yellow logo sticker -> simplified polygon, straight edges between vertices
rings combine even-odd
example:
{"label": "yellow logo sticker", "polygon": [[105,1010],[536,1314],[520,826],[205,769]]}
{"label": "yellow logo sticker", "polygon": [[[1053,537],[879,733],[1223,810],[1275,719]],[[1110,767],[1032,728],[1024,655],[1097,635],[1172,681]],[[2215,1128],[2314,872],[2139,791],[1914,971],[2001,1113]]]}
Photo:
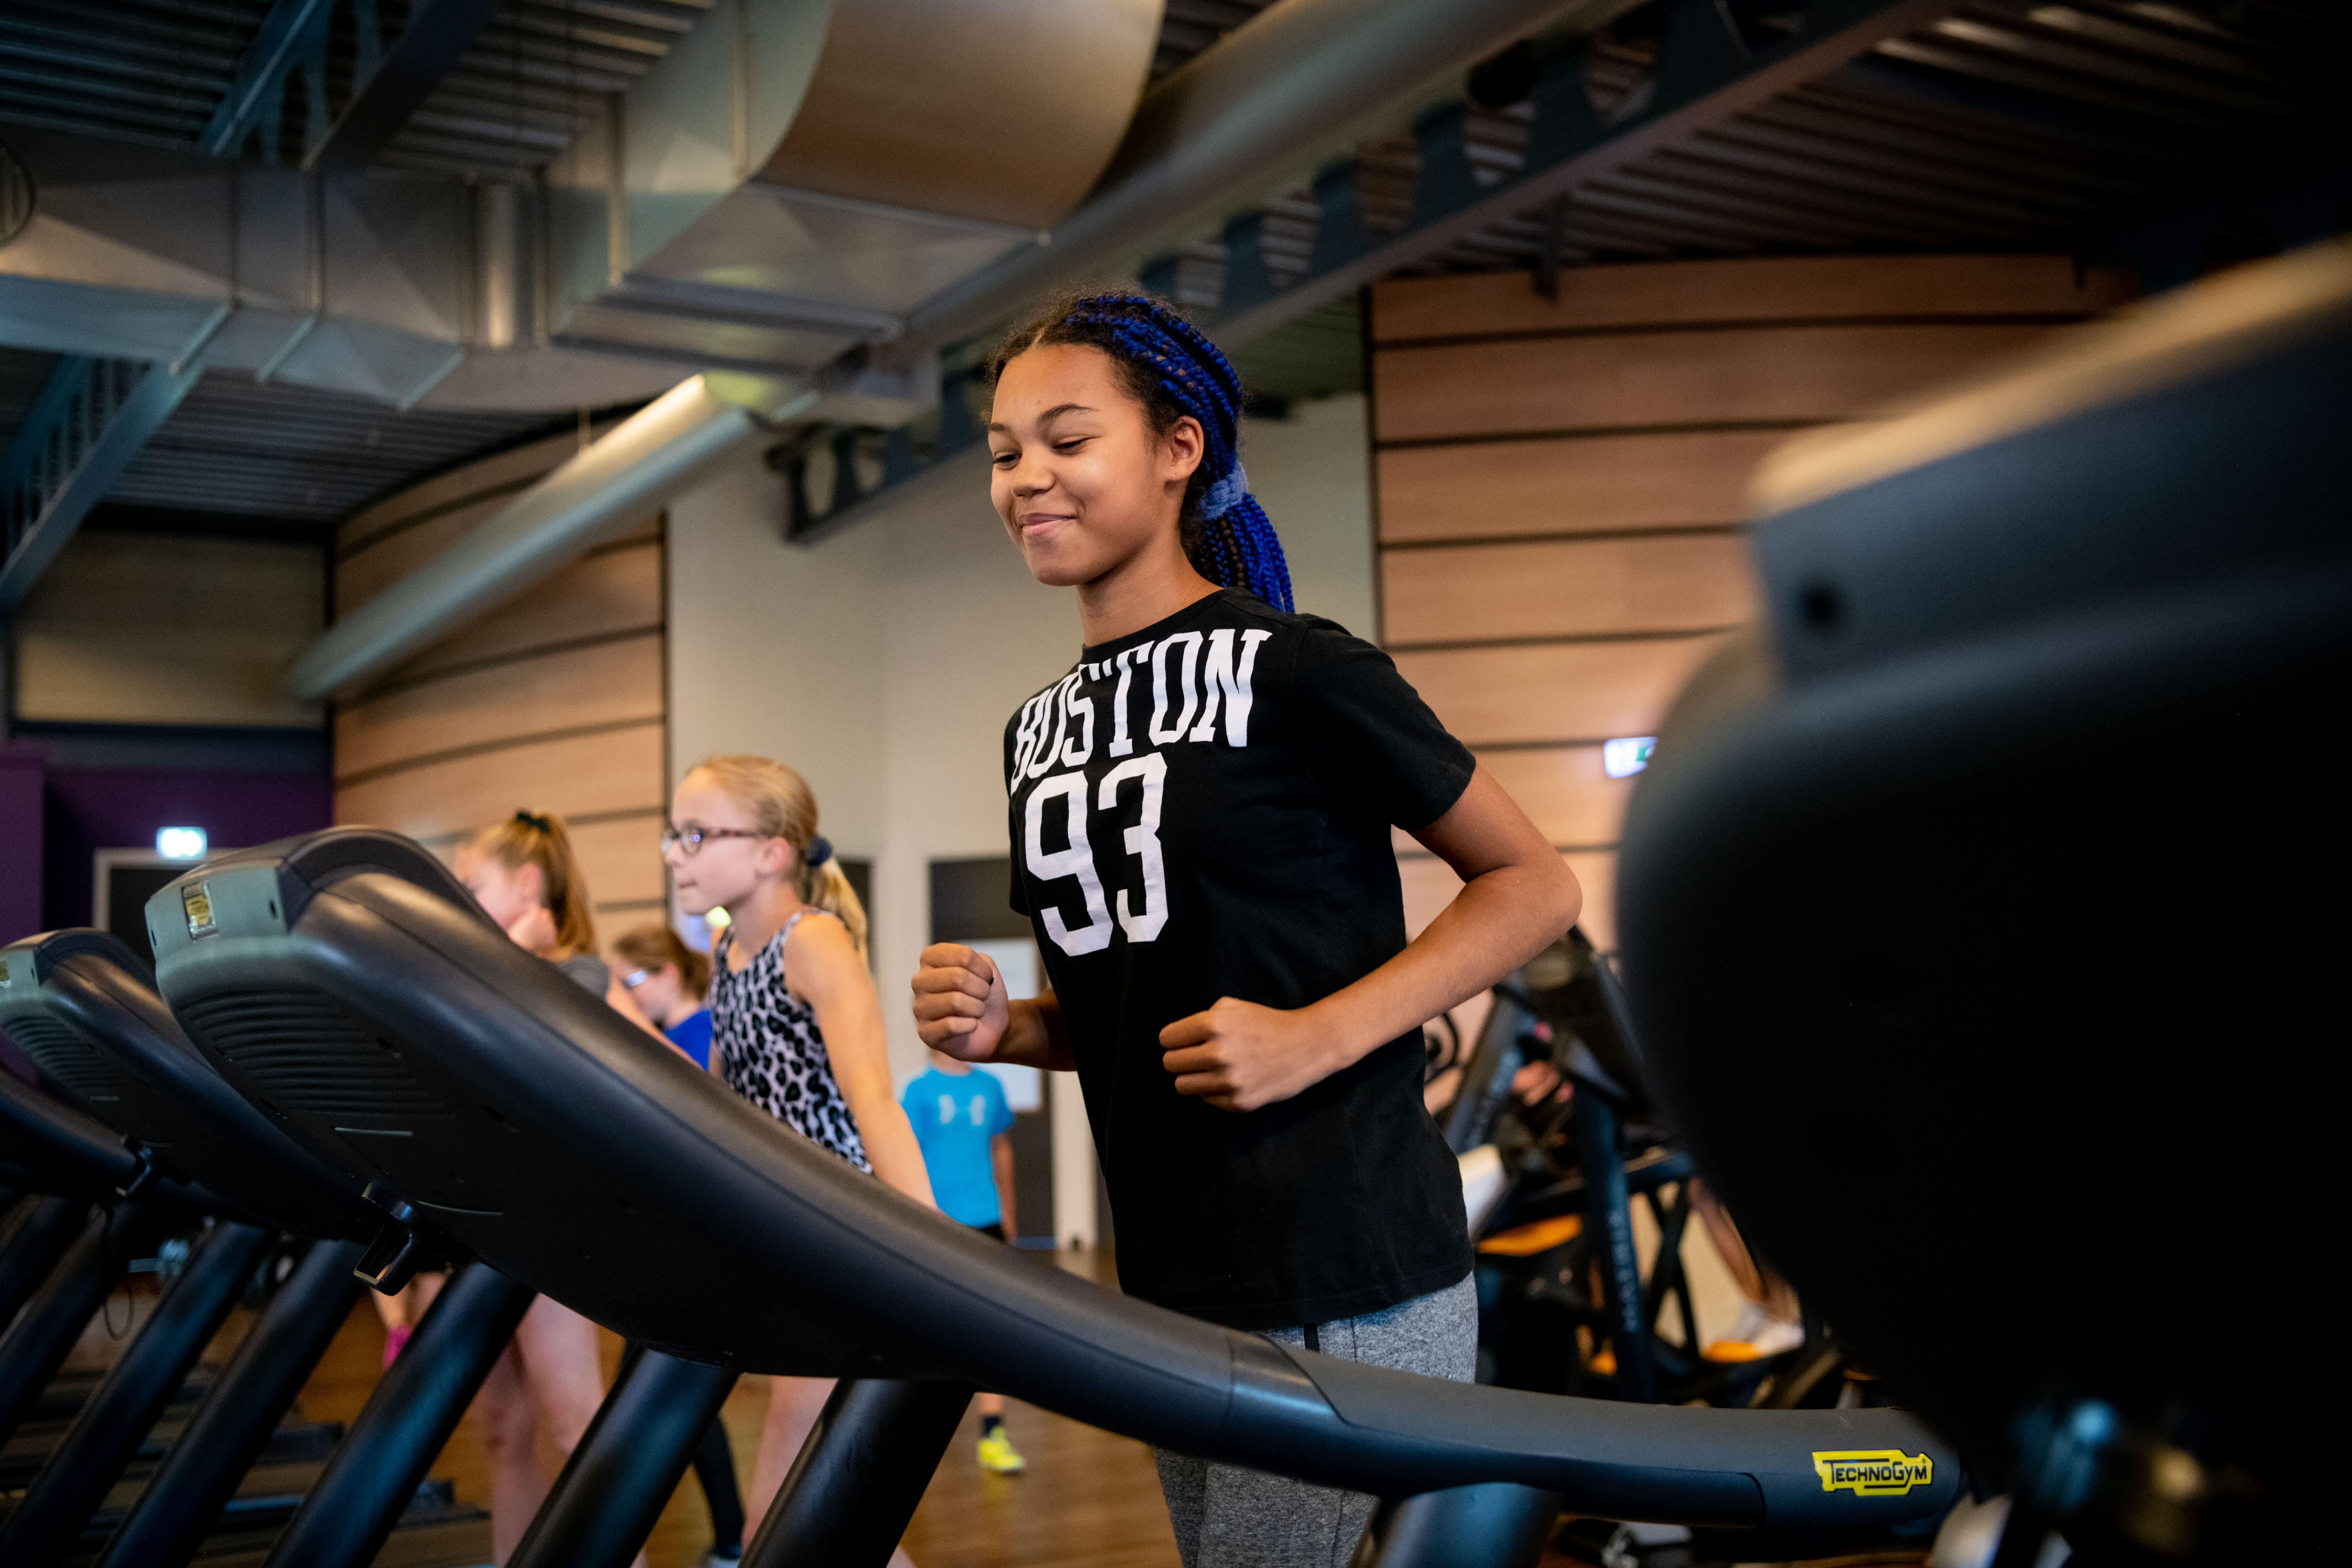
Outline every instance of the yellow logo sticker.
{"label": "yellow logo sticker", "polygon": [[1906,1455],[1898,1449],[1815,1451],[1811,1457],[1824,1491],[1850,1490],[1859,1497],[1899,1496],[1933,1483],[1933,1458],[1927,1454]]}
{"label": "yellow logo sticker", "polygon": [[198,882],[183,887],[183,900],[189,937],[195,938],[212,933],[216,928],[216,921],[206,883]]}

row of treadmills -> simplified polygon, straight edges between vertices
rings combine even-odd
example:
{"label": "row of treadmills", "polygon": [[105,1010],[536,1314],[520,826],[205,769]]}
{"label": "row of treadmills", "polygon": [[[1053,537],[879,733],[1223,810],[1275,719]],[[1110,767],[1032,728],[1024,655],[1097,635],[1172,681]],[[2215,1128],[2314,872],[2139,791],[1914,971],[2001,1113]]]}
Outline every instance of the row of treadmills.
{"label": "row of treadmills", "polygon": [[[343,827],[210,861],[148,905],[155,973],[104,933],[64,931],[7,947],[0,1020],[58,1092],[0,1078],[0,1184],[17,1193],[0,1257],[0,1434],[23,1421],[129,1256],[205,1218],[184,1268],[0,1522],[0,1563],[181,1563],[198,1553],[360,1288],[448,1267],[450,1284],[276,1536],[270,1564],[371,1563],[534,1292],[547,1292],[627,1339],[625,1368],[514,1560],[531,1568],[626,1563],[740,1373],[793,1373],[842,1381],[746,1558],[757,1565],[883,1563],[978,1385],[1152,1444],[1381,1496],[1360,1564],[1529,1564],[1559,1515],[1775,1530],[1825,1551],[1876,1528],[1937,1520],[1967,1490],[2011,1498],[2001,1568],[2040,1561],[2056,1531],[2082,1563],[2263,1557],[2309,1528],[2321,1498],[2293,1385],[2252,1354],[2216,1354],[2149,1304],[2287,1254],[2303,1222],[2293,1203],[2249,1201],[2238,1159],[2257,1134],[2273,1192],[2317,1180],[2315,1113],[2270,1056],[2343,951],[2344,917],[2295,895],[2349,870],[2339,782],[2309,758],[2269,750],[2260,769],[2191,747],[2240,725],[2269,738],[2340,707],[2352,663],[2352,256],[2332,247],[2233,275],[2003,383],[1795,455],[1765,475],[1756,546],[1766,614],[1694,680],[1636,796],[1621,862],[1622,961],[1653,1084],[1742,1225],[1907,1409],[1754,1410],[1624,1405],[1427,1380],[1277,1345],[1105,1291],[964,1232],[800,1142],[507,940],[425,849],[392,833]],[[308,1247],[101,1543],[90,1524],[265,1256]],[[2226,980],[2184,934],[2216,887],[2231,901]]]}

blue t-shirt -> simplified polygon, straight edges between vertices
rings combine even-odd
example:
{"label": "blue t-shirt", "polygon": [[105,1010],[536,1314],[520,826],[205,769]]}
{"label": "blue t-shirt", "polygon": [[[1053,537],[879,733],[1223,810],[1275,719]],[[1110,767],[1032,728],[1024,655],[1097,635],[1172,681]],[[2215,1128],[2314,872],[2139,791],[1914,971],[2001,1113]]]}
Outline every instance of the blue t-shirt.
{"label": "blue t-shirt", "polygon": [[977,1070],[954,1075],[933,1068],[911,1081],[901,1100],[921,1149],[936,1201],[943,1214],[967,1226],[986,1226],[1003,1218],[991,1157],[991,1139],[1010,1130],[1014,1121],[1002,1086],[992,1074]]}
{"label": "blue t-shirt", "polygon": [[713,1026],[712,1015],[706,1009],[698,1009],[684,1020],[662,1030],[666,1037],[707,1071],[709,1068]]}

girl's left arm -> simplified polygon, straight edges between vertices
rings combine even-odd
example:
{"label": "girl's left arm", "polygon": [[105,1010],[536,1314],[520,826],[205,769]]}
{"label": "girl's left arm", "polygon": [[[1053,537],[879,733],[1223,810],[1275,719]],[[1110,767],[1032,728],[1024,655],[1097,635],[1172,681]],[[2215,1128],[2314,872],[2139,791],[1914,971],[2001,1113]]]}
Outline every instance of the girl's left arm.
{"label": "girl's left arm", "polygon": [[1161,1030],[1163,1062],[1178,1090],[1238,1112],[1290,1098],[1502,979],[1574,925],[1581,909],[1581,889],[1559,855],[1482,765],[1454,805],[1413,837],[1450,866],[1466,884],[1448,907],[1403,952],[1359,981],[1303,1009],[1276,1009],[1228,997]]}
{"label": "girl's left arm", "polygon": [[894,1096],[878,1002],[871,976],[849,936],[836,921],[803,920],[791,939],[792,987],[814,1007],[834,1075],[843,1092],[876,1175],[890,1186],[928,1205],[936,1206],[921,1152],[905,1112]]}

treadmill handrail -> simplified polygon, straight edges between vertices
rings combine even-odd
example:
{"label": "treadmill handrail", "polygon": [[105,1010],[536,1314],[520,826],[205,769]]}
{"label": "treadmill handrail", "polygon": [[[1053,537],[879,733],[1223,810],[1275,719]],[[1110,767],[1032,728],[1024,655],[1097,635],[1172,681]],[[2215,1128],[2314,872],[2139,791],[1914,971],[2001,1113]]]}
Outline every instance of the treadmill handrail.
{"label": "treadmill handrail", "polygon": [[[404,1198],[504,1271],[631,1336],[702,1359],[729,1360],[765,1327],[772,1339],[740,1357],[751,1369],[794,1370],[780,1325],[849,1347],[882,1373],[961,1376],[1159,1446],[1388,1495],[1501,1479],[1559,1490],[1576,1511],[1686,1522],[1868,1523],[1933,1515],[1957,1494],[1953,1454],[1908,1416],[1886,1410],[1772,1413],[1640,1407],[1446,1383],[1299,1352],[1108,1292],[977,1237],[845,1165],[735,1097],[436,891],[382,871],[358,871],[316,891],[291,922],[262,918],[271,868],[209,878],[210,933],[159,943],[161,984],[197,1041],[243,1091],[257,1089],[225,1046],[241,997],[328,996],[397,1056],[412,1112],[341,1138],[318,1115],[297,1117],[320,1152],[379,1163]],[[1831,1489],[1813,1456],[1860,1450],[1916,1455],[1926,1476],[1903,1497]],[[643,1291],[614,1267],[632,1238],[686,1261],[721,1257],[733,1291],[697,1290],[667,1273]],[[471,1165],[465,1205],[431,1188],[435,1172]],[[724,1324],[731,1293],[762,1309]]]}

